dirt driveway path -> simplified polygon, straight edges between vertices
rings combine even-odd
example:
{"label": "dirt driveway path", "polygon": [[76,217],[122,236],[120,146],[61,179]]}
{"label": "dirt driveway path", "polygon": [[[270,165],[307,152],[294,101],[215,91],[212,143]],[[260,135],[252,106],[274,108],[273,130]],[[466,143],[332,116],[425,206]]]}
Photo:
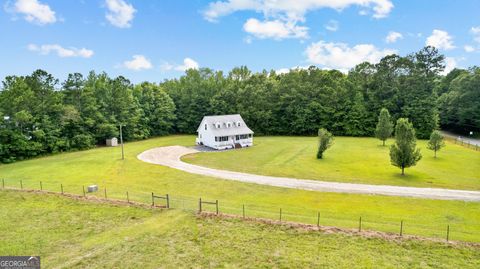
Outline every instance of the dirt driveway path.
{"label": "dirt driveway path", "polygon": [[400,196],[447,200],[480,201],[480,191],[471,191],[431,188],[403,187],[397,186],[360,184],[331,182],[312,180],[267,176],[236,172],[209,168],[182,162],[180,158],[184,155],[198,152],[196,149],[179,146],[169,146],[150,149],[139,154],[137,158],[145,162],[166,166],[190,173],[230,180],[273,186],[306,190],[328,192],[374,194],[394,196]]}

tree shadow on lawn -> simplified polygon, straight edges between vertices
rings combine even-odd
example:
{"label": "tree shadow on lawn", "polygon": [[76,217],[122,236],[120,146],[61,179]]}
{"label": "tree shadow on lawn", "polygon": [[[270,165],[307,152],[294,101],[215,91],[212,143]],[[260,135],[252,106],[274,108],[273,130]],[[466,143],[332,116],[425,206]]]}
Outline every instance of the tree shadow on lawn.
{"label": "tree shadow on lawn", "polygon": [[398,182],[405,183],[406,186],[412,186],[411,183],[422,183],[433,184],[433,182],[434,178],[430,177],[420,174],[412,172],[409,173],[408,169],[405,169],[405,175],[402,175],[400,170],[400,168],[398,173],[391,174],[394,179]]}

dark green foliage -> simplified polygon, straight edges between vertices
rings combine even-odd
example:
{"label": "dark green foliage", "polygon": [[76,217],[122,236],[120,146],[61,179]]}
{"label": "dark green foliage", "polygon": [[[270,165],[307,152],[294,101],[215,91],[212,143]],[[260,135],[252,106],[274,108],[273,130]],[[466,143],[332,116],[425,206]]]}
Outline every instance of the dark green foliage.
{"label": "dark green foliage", "polygon": [[334,139],[332,134],[327,130],[323,128],[320,128],[318,131],[319,144],[318,147],[317,155],[317,159],[321,159],[323,158],[323,154],[333,143]]}
{"label": "dark green foliage", "polygon": [[380,112],[380,114],[378,118],[378,121],[375,132],[375,136],[383,142],[383,146],[385,146],[385,141],[392,135],[393,129],[393,124],[391,120],[389,112],[386,108],[382,108]]}
{"label": "dark green foliage", "polygon": [[402,175],[404,175],[404,169],[415,165],[422,158],[420,151],[416,146],[415,130],[411,122],[404,118],[401,118],[397,120],[395,131],[395,143],[390,148],[390,156],[392,165],[399,167],[402,171]]}
{"label": "dark green foliage", "polygon": [[29,76],[10,76],[5,78],[0,96],[0,114],[2,115],[0,125],[0,162],[7,163],[49,153],[92,148],[97,144],[105,144],[105,139],[118,136],[118,127],[120,123],[124,124],[124,140],[142,139],[155,135],[163,135],[172,132],[175,107],[170,97],[158,86],[143,84],[135,91],[133,85],[126,79],[122,77],[111,79],[105,73],[100,74],[90,73],[86,79],[80,73],[70,74],[60,89],[58,81],[45,71],[37,70]]}
{"label": "dark green foliage", "polygon": [[468,70],[455,73],[456,77],[449,82],[447,86],[448,90],[440,96],[439,100],[440,108],[441,124],[445,129],[449,129],[460,133],[467,134],[471,131],[478,135],[480,132],[480,67],[474,67]]}
{"label": "dark green foliage", "polygon": [[[253,74],[247,67],[234,68],[227,75],[207,68],[197,70],[191,69],[178,79],[167,80],[159,84],[145,83],[134,85],[124,77],[109,78],[108,74],[91,72],[86,77],[78,73],[71,74],[60,86],[57,80],[45,71],[38,70],[27,76],[9,76],[4,79],[0,95],[0,114],[10,118],[0,123],[4,135],[0,137],[0,159],[10,161],[49,153],[88,148],[105,143],[105,139],[118,136],[119,123],[123,125],[124,137],[126,141],[173,133],[195,133],[202,116],[208,115],[240,113],[256,135],[316,135],[318,127],[328,128],[334,135],[363,136],[378,135],[377,124],[379,110],[383,108],[388,110],[393,121],[399,118],[410,118],[419,138],[428,138],[433,130],[438,129],[438,111],[442,111],[440,122],[443,128],[464,132],[480,133],[480,72],[478,68],[467,70],[454,70],[443,79],[440,75],[444,58],[433,47],[427,47],[418,52],[404,57],[396,55],[385,56],[378,64],[360,63],[347,74],[334,70],[323,70],[313,66],[306,69],[296,69],[284,74],[264,71]],[[12,137],[7,139],[6,134],[12,132]]]}
{"label": "dark green foliage", "polygon": [[142,113],[140,123],[143,129],[147,131],[147,136],[152,136],[165,135],[171,133],[173,128],[173,124],[175,119],[175,105],[169,95],[159,86],[148,82],[144,82],[136,86],[133,91],[134,97],[138,100],[139,104],[142,109]]}
{"label": "dark green foliage", "polygon": [[436,130],[431,133],[430,138],[428,143],[427,148],[434,151],[434,155],[435,159],[437,155],[437,150],[438,152],[441,148],[445,147],[444,137],[443,136],[438,130]]}

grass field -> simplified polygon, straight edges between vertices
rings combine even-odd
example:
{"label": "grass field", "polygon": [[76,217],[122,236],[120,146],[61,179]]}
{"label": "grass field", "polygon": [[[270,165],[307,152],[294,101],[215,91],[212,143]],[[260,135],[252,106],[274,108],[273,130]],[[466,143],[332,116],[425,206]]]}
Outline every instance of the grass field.
{"label": "grass field", "polygon": [[[183,160],[187,162],[215,168],[266,175],[344,182],[406,186],[447,188],[456,189],[480,190],[480,152],[447,142],[447,146],[438,153],[438,157],[434,158],[433,151],[426,149],[426,141],[420,140],[417,144],[421,150],[423,157],[416,166],[406,169],[406,175],[402,177],[400,169],[391,165],[389,157],[389,146],[383,147],[380,140],[369,138],[336,137],[333,146],[326,151],[324,159],[316,160],[317,137],[259,137],[254,140],[255,147],[244,149],[239,151],[209,152],[184,156]],[[388,144],[394,142],[389,139]]]}
{"label": "grass field", "polygon": [[197,218],[194,214],[178,210],[165,211],[94,203],[52,195],[7,191],[0,191],[0,232],[0,255],[41,255],[42,268],[253,268],[370,268],[480,268],[480,252],[478,248],[408,240],[398,241],[306,231],[279,226],[215,218]]}
{"label": "grass field", "polygon": [[[362,216],[364,229],[399,232],[400,221],[404,220],[404,233],[444,238],[447,225],[451,225],[451,240],[480,241],[480,203],[456,201],[446,201],[382,196],[327,193],[323,193],[273,187],[229,181],[200,176],[157,165],[148,164],[138,160],[136,156],[143,151],[154,147],[170,145],[192,145],[194,136],[170,136],[125,144],[126,159],[122,162],[120,148],[99,148],[86,151],[61,154],[0,166],[0,178],[5,178],[7,186],[20,188],[19,180],[23,180],[23,188],[38,189],[41,180],[45,189],[60,192],[60,184],[63,184],[65,192],[81,194],[83,185],[98,184],[101,189],[108,188],[108,197],[124,199],[128,190],[131,200],[149,202],[152,191],[159,194],[168,193],[172,197],[174,206],[193,210],[197,208],[199,196],[206,200],[219,200],[221,212],[241,214],[242,204],[246,204],[247,215],[261,217],[278,218],[278,210],[282,207],[284,219],[316,224],[317,211],[321,211],[321,224],[342,227],[358,227],[358,218]],[[95,195],[103,195],[101,191]]]}

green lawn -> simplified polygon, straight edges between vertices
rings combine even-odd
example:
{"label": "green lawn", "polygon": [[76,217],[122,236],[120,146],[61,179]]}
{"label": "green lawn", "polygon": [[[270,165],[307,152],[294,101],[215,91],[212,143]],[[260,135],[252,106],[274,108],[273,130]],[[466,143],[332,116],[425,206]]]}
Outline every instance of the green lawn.
{"label": "green lawn", "polygon": [[0,231],[0,255],[41,255],[42,268],[231,268],[371,268],[480,268],[480,253],[479,248],[409,240],[396,241],[299,230],[286,227],[215,218],[197,218],[194,214],[179,210],[166,211],[86,202],[53,195],[6,191],[0,191]]}
{"label": "green lawn", "polygon": [[[342,227],[358,227],[358,218],[362,216],[364,229],[399,232],[400,221],[404,220],[405,233],[444,238],[447,225],[451,225],[451,238],[455,240],[480,241],[480,203],[456,201],[445,201],[384,196],[325,193],[281,188],[236,182],[195,175],[162,166],[145,163],[135,158],[138,154],[153,147],[171,145],[192,145],[194,136],[170,136],[125,144],[126,160],[121,160],[120,148],[99,148],[86,151],[61,154],[0,166],[0,178],[5,178],[7,186],[20,187],[19,180],[23,180],[24,188],[37,189],[41,180],[45,189],[59,192],[62,183],[66,192],[81,194],[83,185],[98,184],[102,190],[107,187],[108,197],[124,199],[128,190],[131,200],[150,202],[151,192],[171,194],[173,207],[196,210],[199,196],[206,200],[220,200],[220,211],[241,214],[242,204],[246,204],[246,214],[252,216],[278,218],[279,207],[283,209],[283,219],[316,224],[318,210],[321,212],[321,224]],[[241,155],[248,151],[235,151]],[[103,195],[102,191],[96,195]],[[450,145],[447,149],[454,147]]]}
{"label": "green lawn", "polygon": [[[223,169],[257,174],[343,182],[407,186],[448,188],[457,189],[480,190],[480,152],[447,142],[447,146],[438,153],[438,157],[434,158],[433,151],[426,149],[426,141],[420,140],[417,144],[421,150],[423,157],[416,166],[406,169],[406,175],[402,177],[400,169],[391,165],[388,146],[383,147],[380,140],[369,138],[336,137],[333,146],[326,151],[324,159],[316,160],[317,137],[259,137],[254,140],[254,147],[238,151],[213,152],[189,155],[184,157],[184,161],[205,166]],[[389,139],[388,144],[394,141]]]}

